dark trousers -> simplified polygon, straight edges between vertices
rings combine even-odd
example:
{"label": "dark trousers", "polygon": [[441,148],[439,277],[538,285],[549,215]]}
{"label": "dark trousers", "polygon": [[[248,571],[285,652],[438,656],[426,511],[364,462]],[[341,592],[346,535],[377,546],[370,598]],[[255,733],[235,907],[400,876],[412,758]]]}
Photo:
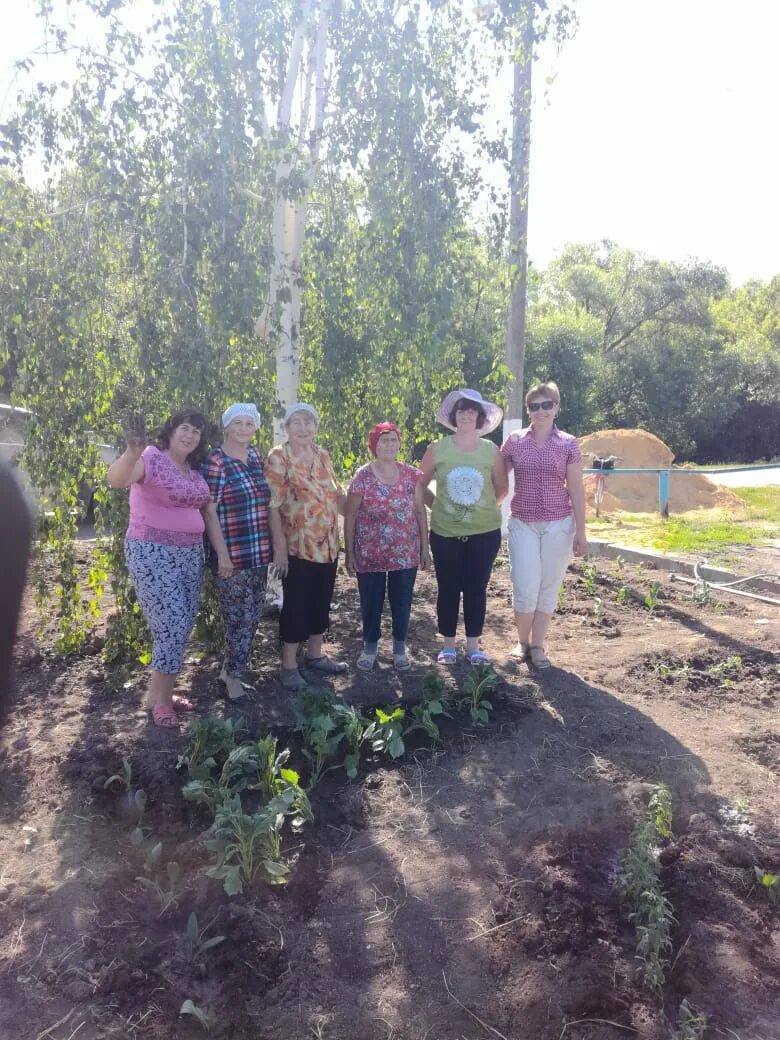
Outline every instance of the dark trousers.
{"label": "dark trousers", "polygon": [[430,532],[430,541],[438,587],[437,606],[438,629],[441,635],[452,638],[456,635],[461,593],[463,597],[463,612],[466,637],[479,637],[483,631],[486,609],[486,589],[493,565],[501,544],[501,533],[499,529],[481,534],[459,537],[446,537]]}
{"label": "dark trousers", "polygon": [[288,571],[283,580],[283,603],[279,624],[279,636],[281,641],[287,643],[302,643],[311,636],[324,634],[329,627],[329,613],[337,569],[337,562],[319,563],[306,560],[290,555],[288,559]]}
{"label": "dark trousers", "polygon": [[381,619],[386,593],[389,599],[392,619],[392,631],[393,639],[403,643],[407,639],[413,592],[418,568],[411,568],[386,572],[358,573],[357,577],[361,607],[364,643],[373,644],[378,643],[381,632]]}

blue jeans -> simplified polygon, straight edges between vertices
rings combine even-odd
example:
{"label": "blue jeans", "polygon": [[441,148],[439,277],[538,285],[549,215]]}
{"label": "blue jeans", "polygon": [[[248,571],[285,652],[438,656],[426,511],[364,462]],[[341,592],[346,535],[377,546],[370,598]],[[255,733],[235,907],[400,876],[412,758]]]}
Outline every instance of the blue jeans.
{"label": "blue jeans", "polygon": [[395,571],[358,573],[357,578],[360,597],[363,626],[363,640],[366,645],[375,645],[379,641],[381,630],[381,618],[384,605],[386,590],[390,602],[393,640],[398,644],[406,641],[408,631],[414,585],[416,579],[417,567]]}

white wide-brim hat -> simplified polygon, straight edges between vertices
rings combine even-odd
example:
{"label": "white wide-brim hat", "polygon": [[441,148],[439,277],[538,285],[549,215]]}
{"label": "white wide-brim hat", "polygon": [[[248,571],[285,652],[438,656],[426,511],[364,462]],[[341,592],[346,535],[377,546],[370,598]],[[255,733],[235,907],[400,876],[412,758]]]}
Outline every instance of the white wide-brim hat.
{"label": "white wide-brim hat", "polygon": [[501,422],[503,415],[503,410],[497,405],[483,398],[480,392],[467,388],[452,391],[444,398],[438,411],[436,418],[438,423],[455,432],[456,426],[450,422],[450,415],[456,403],[462,399],[466,399],[480,405],[485,412],[486,420],[479,432],[482,437],[495,430]]}

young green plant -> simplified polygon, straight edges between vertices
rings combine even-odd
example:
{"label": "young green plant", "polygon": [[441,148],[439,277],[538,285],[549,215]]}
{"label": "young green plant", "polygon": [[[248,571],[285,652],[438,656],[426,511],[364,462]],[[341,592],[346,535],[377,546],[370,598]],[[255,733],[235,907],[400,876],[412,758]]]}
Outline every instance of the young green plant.
{"label": "young green plant", "polygon": [[494,670],[487,664],[481,664],[471,668],[465,680],[464,687],[465,696],[459,702],[459,708],[469,707],[472,722],[478,725],[485,725],[489,719],[488,712],[493,709],[492,702],[487,699],[487,695],[493,693],[497,686],[498,676]]}
{"label": "young green plant", "polygon": [[411,709],[412,722],[404,731],[404,737],[417,730],[423,731],[435,741],[439,739],[440,733],[438,725],[435,720],[436,717],[452,717],[446,709],[448,705],[445,685],[441,677],[436,673],[432,671],[426,674],[423,681],[421,701]]}
{"label": "young green plant", "polygon": [[661,842],[671,837],[672,806],[670,793],[666,785],[659,785],[634,828],[629,846],[624,855],[615,883],[622,903],[629,919],[635,926],[637,972],[644,986],[658,992],[664,984],[669,952],[671,948],[670,929],[675,920],[671,905],[660,884],[659,875],[660,871],[659,854]]}

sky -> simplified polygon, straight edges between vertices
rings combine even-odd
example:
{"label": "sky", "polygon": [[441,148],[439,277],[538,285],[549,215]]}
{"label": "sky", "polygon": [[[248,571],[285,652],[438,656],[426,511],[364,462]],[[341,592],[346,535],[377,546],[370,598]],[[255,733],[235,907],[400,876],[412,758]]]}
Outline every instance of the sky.
{"label": "sky", "polygon": [[[780,66],[775,53],[780,33],[780,4],[773,0],[612,0],[574,0],[580,18],[577,33],[557,55],[547,47],[534,67],[535,112],[532,124],[529,251],[535,265],[543,268],[566,242],[609,240],[659,258],[680,262],[694,257],[727,268],[735,285],[753,277],[768,279],[780,272],[779,146]],[[26,56],[41,39],[33,17],[34,0],[17,0],[4,11],[5,30],[0,38],[0,121],[14,107],[13,60]]]}

